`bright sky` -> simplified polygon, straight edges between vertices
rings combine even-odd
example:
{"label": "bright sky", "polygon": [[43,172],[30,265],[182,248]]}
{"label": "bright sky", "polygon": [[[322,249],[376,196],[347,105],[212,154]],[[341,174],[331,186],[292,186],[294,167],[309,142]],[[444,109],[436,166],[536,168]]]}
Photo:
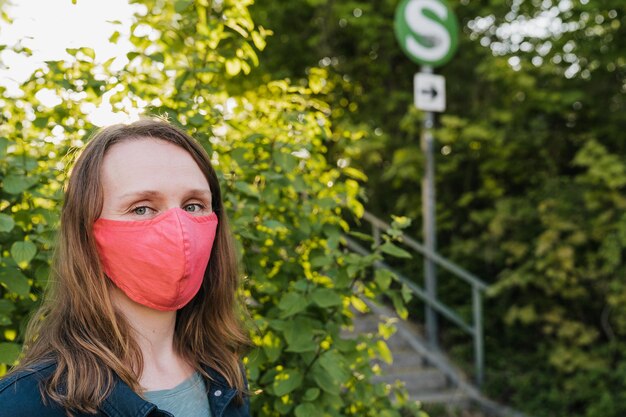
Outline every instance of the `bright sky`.
{"label": "bright sky", "polygon": [[[8,88],[8,95],[19,95],[18,85],[29,77],[35,69],[41,67],[44,61],[69,59],[66,48],[90,47],[94,49],[97,62],[103,62],[113,57],[123,57],[130,49],[131,45],[124,34],[129,32],[134,9],[129,5],[127,0],[109,0],[103,1],[79,0],[74,5],[71,0],[10,0],[4,9],[13,20],[13,24],[0,23],[0,44],[11,45],[20,43],[33,51],[33,57],[26,57],[5,49],[0,52],[0,83]],[[122,121],[123,115],[113,113],[110,105],[105,104],[90,111],[92,122],[101,125]],[[108,39],[116,29],[122,33],[117,44],[110,43]],[[51,105],[55,104],[55,95],[44,96],[43,104]],[[110,23],[118,20],[121,24]]]}

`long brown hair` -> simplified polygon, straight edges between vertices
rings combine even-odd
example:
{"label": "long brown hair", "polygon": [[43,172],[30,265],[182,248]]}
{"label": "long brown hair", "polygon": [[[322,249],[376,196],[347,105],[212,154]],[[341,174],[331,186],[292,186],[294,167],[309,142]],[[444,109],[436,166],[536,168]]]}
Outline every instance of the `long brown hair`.
{"label": "long brown hair", "polygon": [[202,366],[209,366],[221,374],[231,386],[238,390],[240,403],[244,389],[244,381],[239,362],[242,349],[250,344],[239,320],[242,306],[237,302],[238,272],[236,254],[223,204],[217,176],[204,149],[182,130],[162,120],[144,119],[128,125],[113,125],[97,132],[82,151],[71,172],[65,194],[57,243],[48,287],[41,307],[31,319],[27,328],[22,359],[15,369],[24,369],[41,362],[57,362],[54,372],[42,387],[42,393],[68,410],[94,413],[113,387],[115,374],[136,392],[142,394],[138,379],[143,370],[142,355],[127,321],[112,305],[109,294],[112,283],[104,274],[97,252],[92,227],[102,210],[103,196],[100,176],[103,158],[110,147],[122,141],[148,137],[172,143],[186,150],[193,158],[207,178],[212,194],[212,204],[219,221],[210,261],[200,290],[191,302],[177,312],[174,340],[176,351],[208,379]]}

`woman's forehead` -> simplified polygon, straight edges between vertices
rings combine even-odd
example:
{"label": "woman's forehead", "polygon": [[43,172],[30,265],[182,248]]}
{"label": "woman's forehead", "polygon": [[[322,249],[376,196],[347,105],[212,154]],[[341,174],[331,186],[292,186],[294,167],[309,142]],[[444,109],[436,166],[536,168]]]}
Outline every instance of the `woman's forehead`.
{"label": "woman's forehead", "polygon": [[127,194],[132,191],[153,190],[165,192],[184,189],[209,189],[208,182],[201,169],[191,155],[184,149],[176,145],[163,140],[147,138],[139,138],[118,143],[109,148],[103,160],[101,176],[105,192],[117,195]]}

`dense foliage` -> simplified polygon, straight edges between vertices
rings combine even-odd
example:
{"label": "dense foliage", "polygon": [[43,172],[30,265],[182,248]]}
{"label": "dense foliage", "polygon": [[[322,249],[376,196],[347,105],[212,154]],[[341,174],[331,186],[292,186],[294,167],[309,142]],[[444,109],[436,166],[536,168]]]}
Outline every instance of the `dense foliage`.
{"label": "dense foliage", "polygon": [[[626,148],[623,140],[626,81],[626,4],[622,1],[552,0],[472,1],[451,2],[463,30],[457,56],[440,71],[447,79],[448,109],[438,120],[437,138],[438,238],[440,251],[494,285],[486,307],[487,361],[487,393],[537,416],[614,417],[626,413],[626,294],[623,257],[626,244]],[[326,83],[334,87],[320,98],[331,104],[335,138],[359,136],[363,139],[334,148],[368,175],[366,208],[378,214],[397,212],[415,219],[411,233],[420,236],[420,181],[423,164],[418,140],[422,115],[412,107],[412,74],[419,69],[403,55],[393,36],[392,23],[396,1],[388,0],[338,2],[310,0],[279,2],[260,0],[251,8],[256,21],[275,31],[260,59],[265,71],[299,79],[318,66],[327,70]],[[456,286],[443,279],[440,290],[441,297],[467,312],[467,300]],[[451,350],[467,358],[468,342],[449,329],[442,337]]]}
{"label": "dense foliage", "polygon": [[[369,364],[373,358],[391,359],[384,338],[393,333],[393,325],[382,323],[378,334],[365,334],[355,338],[342,337],[341,329],[349,327],[354,312],[368,309],[362,300],[384,294],[400,302],[409,297],[388,273],[369,274],[371,265],[383,252],[394,253],[396,232],[384,236],[383,246],[373,248],[374,254],[365,258],[345,251],[341,235],[349,231],[347,220],[359,217],[363,209],[359,199],[361,172],[349,166],[334,163],[327,150],[333,135],[329,105],[314,96],[326,92],[324,70],[312,70],[302,84],[250,75],[258,64],[258,51],[264,49],[269,32],[251,21],[247,1],[226,2],[137,0],[137,20],[131,29],[132,52],[100,65],[90,48],[67,49],[73,59],[48,62],[20,87],[21,96],[0,99],[2,122],[0,129],[0,323],[0,374],[18,359],[24,323],[39,301],[47,280],[63,186],[73,159],[93,132],[95,108],[108,102],[118,112],[139,108],[150,114],[165,115],[192,133],[208,151],[221,178],[225,203],[239,246],[245,278],[244,297],[249,305],[254,347],[245,360],[252,391],[261,390],[251,401],[254,416],[399,416],[404,397],[403,390],[368,382],[377,369]],[[124,35],[122,28],[109,39],[115,43]],[[399,229],[409,222],[398,217],[393,225]],[[28,55],[27,49],[9,44],[18,53]],[[406,405],[406,410],[418,412],[415,406]],[[401,400],[392,405],[394,394]]]}

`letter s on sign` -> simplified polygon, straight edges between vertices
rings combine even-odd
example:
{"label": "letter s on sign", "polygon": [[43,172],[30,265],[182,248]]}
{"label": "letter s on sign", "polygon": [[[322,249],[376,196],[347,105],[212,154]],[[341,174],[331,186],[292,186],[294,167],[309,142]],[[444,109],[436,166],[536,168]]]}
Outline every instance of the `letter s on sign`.
{"label": "letter s on sign", "polygon": [[444,58],[448,52],[451,44],[451,40],[450,35],[444,26],[438,22],[431,20],[423,14],[423,10],[430,10],[442,20],[445,21],[448,17],[448,11],[445,5],[434,0],[411,0],[407,6],[405,15],[407,23],[412,32],[424,39],[431,41],[432,46],[424,46],[413,37],[407,34],[406,46],[410,53],[419,56],[428,61],[437,61]]}
{"label": "letter s on sign", "polygon": [[455,52],[458,42],[458,28],[455,17],[445,0],[402,0],[397,8],[394,25],[396,36],[404,52],[414,61],[419,64],[433,66],[439,66],[449,61]]}

